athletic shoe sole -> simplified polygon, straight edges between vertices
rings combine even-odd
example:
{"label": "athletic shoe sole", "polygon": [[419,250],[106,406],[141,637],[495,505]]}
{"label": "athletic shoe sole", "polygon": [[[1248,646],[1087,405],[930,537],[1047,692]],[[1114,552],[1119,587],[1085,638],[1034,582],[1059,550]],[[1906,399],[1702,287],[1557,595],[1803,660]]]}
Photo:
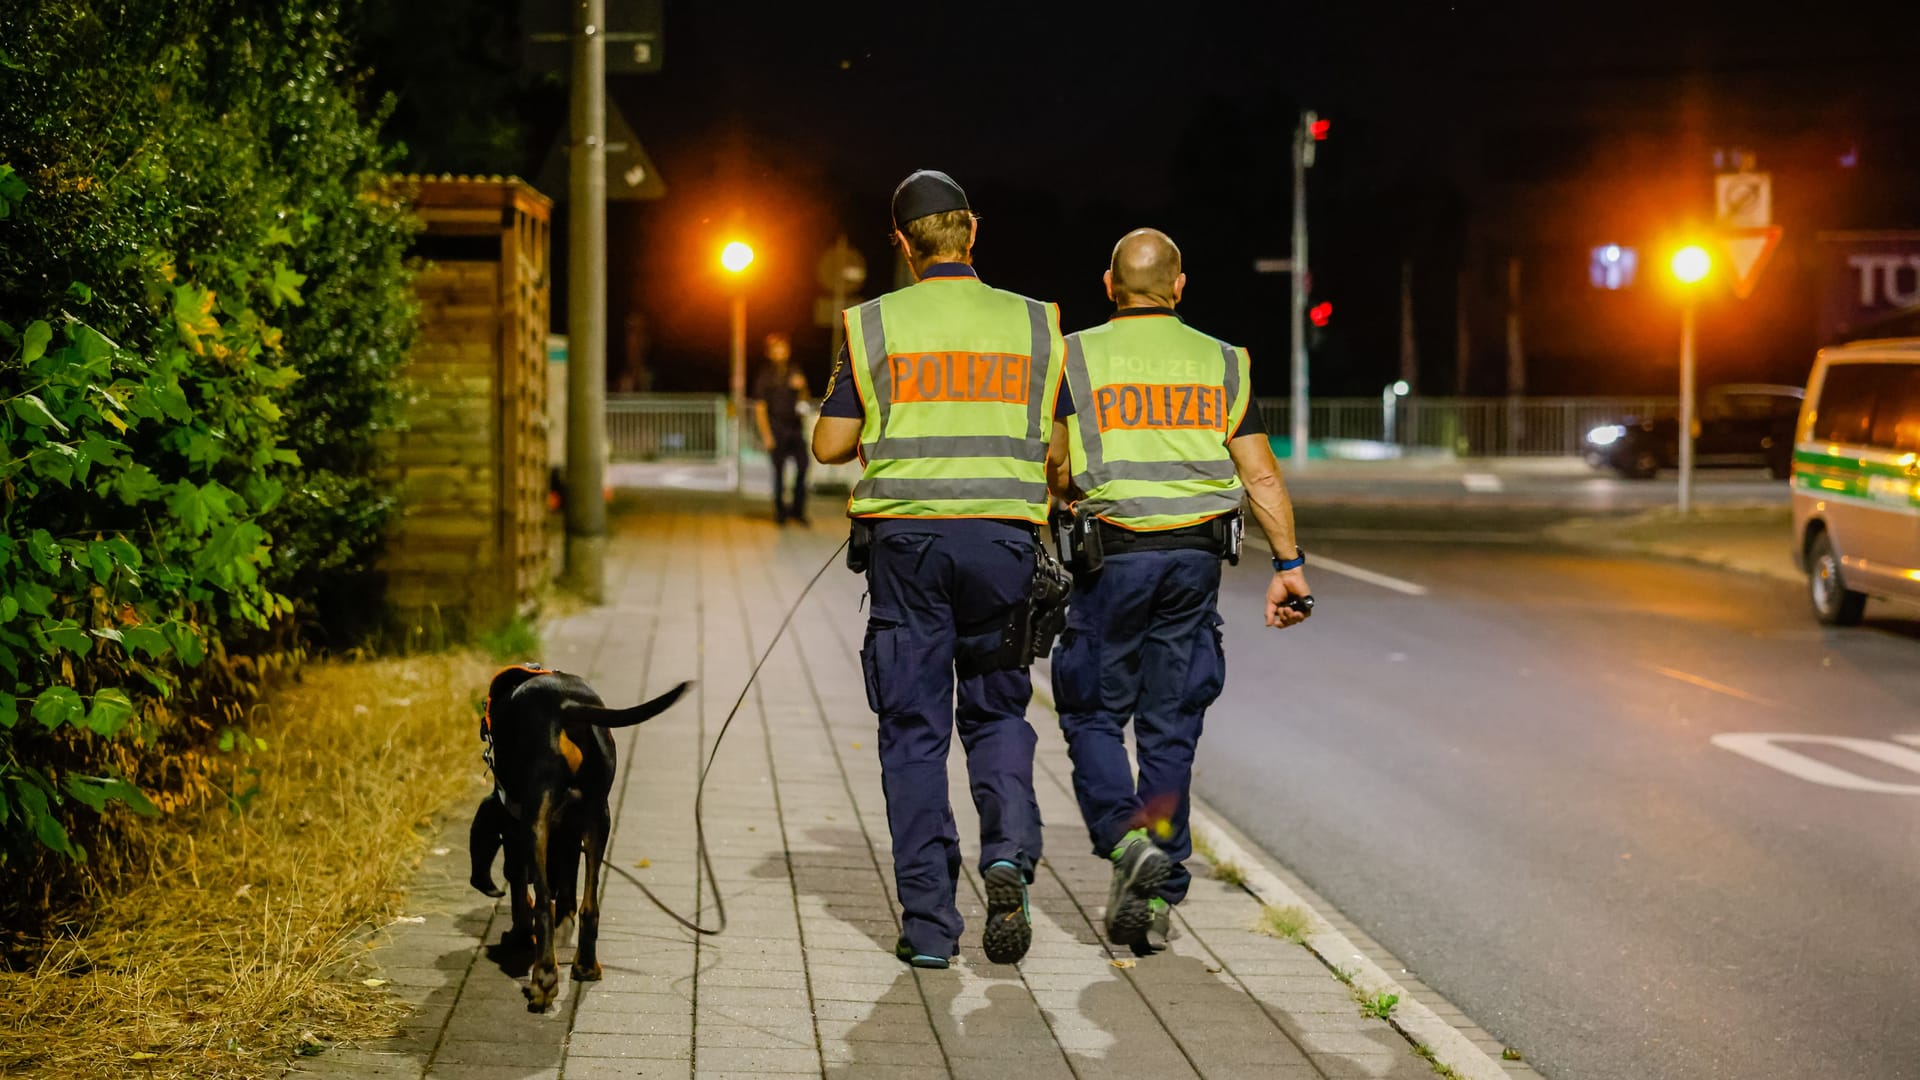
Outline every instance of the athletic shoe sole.
{"label": "athletic shoe sole", "polygon": [[1146,852],[1128,866],[1124,858],[1115,872],[1115,878],[1110,892],[1105,924],[1108,940],[1115,944],[1130,945],[1142,939],[1152,920],[1149,901],[1155,889],[1164,882],[1171,871],[1171,862],[1166,854],[1146,841],[1136,841],[1148,845]]}
{"label": "athletic shoe sole", "polygon": [[994,865],[982,874],[987,898],[986,924],[983,934],[983,949],[990,962],[1001,964],[1015,964],[1024,957],[1031,945],[1032,931],[1027,905],[1027,892],[1023,875],[1017,867],[1006,865]]}

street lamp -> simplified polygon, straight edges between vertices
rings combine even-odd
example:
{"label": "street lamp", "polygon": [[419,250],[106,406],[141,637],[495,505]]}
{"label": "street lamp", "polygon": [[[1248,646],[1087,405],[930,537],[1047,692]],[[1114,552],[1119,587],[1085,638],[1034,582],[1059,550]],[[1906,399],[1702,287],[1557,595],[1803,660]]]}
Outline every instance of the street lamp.
{"label": "street lamp", "polygon": [[736,494],[742,489],[741,447],[745,413],[746,369],[746,318],[744,281],[739,279],[753,262],[755,255],[753,248],[743,240],[726,242],[719,255],[721,266],[736,279],[731,301],[730,340],[730,391],[733,419],[730,431],[730,463]]}
{"label": "street lamp", "polygon": [[1398,380],[1383,389],[1382,397],[1384,442],[1388,444],[1395,444],[1397,404],[1398,399],[1407,395],[1411,391],[1407,380]]}
{"label": "street lamp", "polygon": [[1678,421],[1678,507],[1683,517],[1691,513],[1694,456],[1695,368],[1695,329],[1698,286],[1711,274],[1712,258],[1701,245],[1691,244],[1676,250],[1671,260],[1670,269],[1683,294],[1680,353],[1680,411]]}

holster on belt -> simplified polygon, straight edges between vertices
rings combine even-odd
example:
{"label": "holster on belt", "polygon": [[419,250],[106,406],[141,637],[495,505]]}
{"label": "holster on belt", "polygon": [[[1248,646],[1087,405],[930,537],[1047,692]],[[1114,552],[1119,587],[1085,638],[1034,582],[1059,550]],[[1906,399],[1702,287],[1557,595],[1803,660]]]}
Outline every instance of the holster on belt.
{"label": "holster on belt", "polygon": [[869,568],[873,536],[873,530],[870,523],[860,518],[852,518],[846,556],[846,565],[853,573],[863,573]]}
{"label": "holster on belt", "polygon": [[1052,523],[1059,560],[1069,570],[1077,574],[1097,572],[1104,563],[1104,555],[1099,518],[1076,505],[1053,512]]}

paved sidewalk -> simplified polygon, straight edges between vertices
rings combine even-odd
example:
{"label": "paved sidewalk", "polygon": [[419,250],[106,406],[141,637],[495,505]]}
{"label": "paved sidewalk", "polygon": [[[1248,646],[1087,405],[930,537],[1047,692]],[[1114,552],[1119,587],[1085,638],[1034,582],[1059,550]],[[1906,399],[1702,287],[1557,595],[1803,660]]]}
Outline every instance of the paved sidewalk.
{"label": "paved sidewalk", "polygon": [[1624,518],[1579,518],[1550,528],[1547,535],[1560,543],[1618,554],[1644,555],[1738,571],[1801,584],[1805,577],[1793,563],[1791,509],[1784,507],[1702,508],[1686,519],[1668,508]]}
{"label": "paved sidewalk", "polygon": [[[696,896],[691,812],[696,764],[788,606],[843,534],[837,520],[787,532],[691,496],[664,497],[650,514],[617,516],[609,552],[610,603],[551,625],[545,663],[587,676],[610,703],[635,702],[684,678],[699,679],[697,694],[646,726],[617,733],[622,761],[600,945],[604,982],[562,985],[561,999],[543,1016],[527,1013],[517,979],[484,949],[506,928],[507,909],[465,887],[465,818],[450,820],[408,903],[418,922],[397,923],[371,961],[414,1008],[399,1037],[375,1046],[336,1047],[296,1065],[294,1075],[492,1080],[597,1080],[616,1077],[1049,1078],[1421,1078],[1433,1073],[1389,1023],[1362,1015],[1350,991],[1305,947],[1252,932],[1261,906],[1245,889],[1202,878],[1181,908],[1173,951],[1137,962],[1102,945],[1098,931],[1110,867],[1087,852],[1057,722],[1038,700],[1031,716],[1042,740],[1037,778],[1048,847],[1034,890],[1035,944],[1019,967],[987,964],[977,946],[984,899],[970,862],[960,901],[970,928],[954,971],[911,971],[890,955],[897,932],[873,718],[866,705],[857,655],[864,624],[859,578],[831,568],[773,654],[726,740],[709,784],[706,825],[731,924],[723,937],[695,939],[654,909],[627,878],[637,876],[675,907],[713,917],[712,896]],[[976,828],[956,739],[951,783],[963,847],[973,849]]]}

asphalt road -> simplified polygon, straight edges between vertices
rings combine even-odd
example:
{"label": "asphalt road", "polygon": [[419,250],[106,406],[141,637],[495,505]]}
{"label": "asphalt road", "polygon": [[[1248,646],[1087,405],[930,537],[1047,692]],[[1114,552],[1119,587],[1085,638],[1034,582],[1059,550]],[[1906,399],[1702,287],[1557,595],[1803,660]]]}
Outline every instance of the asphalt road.
{"label": "asphalt road", "polygon": [[[1450,462],[1438,467],[1423,467],[1417,463],[1312,463],[1305,471],[1287,471],[1287,483],[1294,497],[1305,504],[1336,502],[1348,505],[1416,505],[1487,508],[1496,507],[1553,507],[1585,513],[1633,512],[1677,504],[1677,474],[1668,471],[1651,480],[1627,480],[1568,459],[1510,460],[1481,462]],[[1786,481],[1772,479],[1761,469],[1716,469],[1697,472],[1693,497],[1699,505],[1786,505],[1790,497]]]}
{"label": "asphalt road", "polygon": [[[1302,514],[1318,608],[1310,624],[1281,633],[1258,626],[1263,558],[1229,570],[1222,597],[1228,648],[1228,688],[1209,716],[1199,758],[1198,792],[1470,1015],[1555,1079],[1920,1077],[1920,798],[1819,785],[1709,743],[1716,733],[1783,732],[1854,736],[1897,748],[1891,736],[1920,734],[1920,612],[1870,606],[1868,627],[1840,632],[1817,628],[1794,585],[1711,570],[1561,552],[1528,541],[1528,517],[1445,512],[1347,515],[1309,508]],[[1837,747],[1801,746],[1807,757],[1878,781],[1920,786],[1920,776]],[[1425,591],[1421,595],[1331,572],[1329,558]]]}

